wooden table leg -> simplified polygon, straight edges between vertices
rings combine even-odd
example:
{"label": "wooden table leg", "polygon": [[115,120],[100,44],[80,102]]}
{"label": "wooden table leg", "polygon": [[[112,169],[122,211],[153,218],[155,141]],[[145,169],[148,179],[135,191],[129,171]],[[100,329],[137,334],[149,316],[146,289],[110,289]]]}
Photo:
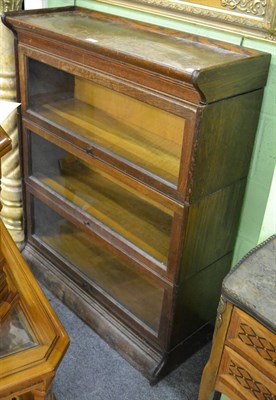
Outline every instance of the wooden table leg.
{"label": "wooden table leg", "polygon": [[48,391],[47,393],[43,391],[37,391],[37,390],[33,392],[33,400],[56,400],[54,395],[52,391],[53,390]]}
{"label": "wooden table leg", "polygon": [[44,383],[38,388],[32,391],[33,396],[33,400],[55,400],[55,397],[52,390],[52,385],[54,377],[55,376],[49,376],[49,377],[45,379]]}
{"label": "wooden table leg", "polygon": [[214,398],[217,375],[219,367],[224,345],[226,335],[231,317],[233,307],[232,304],[227,303],[223,297],[221,298],[218,309],[216,324],[211,352],[209,359],[205,367],[202,375],[200,387],[198,400],[211,400]]}

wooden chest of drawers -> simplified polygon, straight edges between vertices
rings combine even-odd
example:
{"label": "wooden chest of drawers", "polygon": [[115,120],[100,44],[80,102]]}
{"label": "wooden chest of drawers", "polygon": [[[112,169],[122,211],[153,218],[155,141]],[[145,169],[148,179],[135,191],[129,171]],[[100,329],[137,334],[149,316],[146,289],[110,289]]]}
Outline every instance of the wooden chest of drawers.
{"label": "wooden chest of drawers", "polygon": [[220,292],[221,281],[229,270],[259,113],[270,60],[269,55],[159,27],[73,7],[61,9],[8,14],[4,19],[17,35],[18,72],[22,111],[22,132],[21,137],[25,192],[27,242],[24,254],[44,283],[124,356],[153,382],[157,380],[208,340]]}
{"label": "wooden chest of drawers", "polygon": [[200,389],[199,400],[212,400],[215,390],[227,395],[232,400],[276,400],[276,321],[275,314],[276,294],[275,290],[276,278],[276,238],[275,236],[249,254],[225,280],[224,288],[218,314],[218,325],[214,337],[211,355],[203,374]]}

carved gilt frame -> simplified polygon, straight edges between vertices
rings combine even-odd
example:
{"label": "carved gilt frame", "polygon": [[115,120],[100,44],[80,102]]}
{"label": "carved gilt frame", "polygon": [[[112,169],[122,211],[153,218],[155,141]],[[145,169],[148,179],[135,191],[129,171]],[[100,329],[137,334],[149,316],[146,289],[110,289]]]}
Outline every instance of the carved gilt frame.
{"label": "carved gilt frame", "polygon": [[145,12],[161,16],[185,21],[187,22],[232,32],[244,36],[251,37],[271,41],[275,41],[276,25],[276,0],[202,0],[194,1],[190,0],[186,1],[182,0],[97,0],[102,2]]}

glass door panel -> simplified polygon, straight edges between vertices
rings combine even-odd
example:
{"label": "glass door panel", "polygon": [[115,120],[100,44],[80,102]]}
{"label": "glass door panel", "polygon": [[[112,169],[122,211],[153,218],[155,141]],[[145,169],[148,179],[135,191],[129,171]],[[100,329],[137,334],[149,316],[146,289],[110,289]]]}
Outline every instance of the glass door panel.
{"label": "glass door panel", "polygon": [[177,186],[179,172],[185,119],[163,110],[82,78],[77,77],[32,59],[28,59],[28,106],[42,117],[65,130],[78,135],[116,157],[130,162],[155,175],[164,179]]}
{"label": "glass door panel", "polygon": [[34,133],[30,133],[32,174],[38,180],[75,205],[89,214],[156,259],[163,264],[167,265],[167,260],[170,242],[173,213],[161,205],[146,198],[136,190],[131,188],[100,170],[94,168]]}
{"label": "glass door panel", "polygon": [[33,234],[45,243],[60,256],[74,266],[90,280],[111,296],[118,303],[134,315],[141,321],[153,330],[157,332],[159,328],[164,292],[163,288],[155,284],[153,280],[140,274],[129,264],[97,244],[93,243],[93,239],[87,234],[78,229],[72,224],[60,216],[39,200],[34,197],[34,217],[35,225]]}

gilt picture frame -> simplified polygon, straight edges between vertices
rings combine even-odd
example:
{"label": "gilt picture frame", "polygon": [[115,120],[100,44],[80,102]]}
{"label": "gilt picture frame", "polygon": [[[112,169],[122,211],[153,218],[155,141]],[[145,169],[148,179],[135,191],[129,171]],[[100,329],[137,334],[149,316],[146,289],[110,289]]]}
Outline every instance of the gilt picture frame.
{"label": "gilt picture frame", "polygon": [[201,0],[195,1],[173,0],[97,0],[102,2],[145,12],[157,15],[185,21],[186,22],[230,32],[248,37],[252,37],[269,41],[275,41],[276,25],[276,0]]}

